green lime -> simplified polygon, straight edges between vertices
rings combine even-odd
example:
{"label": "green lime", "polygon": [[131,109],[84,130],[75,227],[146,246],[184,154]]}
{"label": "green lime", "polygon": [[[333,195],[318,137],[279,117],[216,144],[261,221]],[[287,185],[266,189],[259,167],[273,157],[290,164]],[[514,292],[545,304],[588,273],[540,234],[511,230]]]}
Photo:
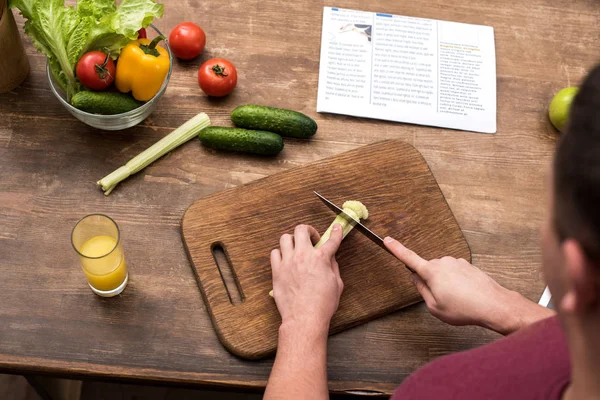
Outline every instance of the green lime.
{"label": "green lime", "polygon": [[555,95],[550,104],[549,109],[549,118],[554,127],[562,133],[565,128],[567,123],[572,102],[579,89],[576,87],[569,87],[561,90]]}

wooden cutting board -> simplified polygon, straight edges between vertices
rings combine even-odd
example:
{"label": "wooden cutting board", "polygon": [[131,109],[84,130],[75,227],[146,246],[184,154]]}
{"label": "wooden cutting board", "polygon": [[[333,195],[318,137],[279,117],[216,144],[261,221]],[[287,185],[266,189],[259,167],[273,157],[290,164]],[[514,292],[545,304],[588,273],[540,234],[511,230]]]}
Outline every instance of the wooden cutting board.
{"label": "wooden cutting board", "polygon": [[[274,301],[268,294],[272,286],[269,256],[271,250],[277,247],[280,235],[291,232],[297,224],[311,224],[322,234],[336,216],[313,193],[314,189],[339,205],[350,199],[359,200],[367,206],[370,216],[364,223],[382,237],[389,235],[396,238],[425,258],[432,259],[448,255],[471,260],[469,247],[446,201],[424,159],[414,147],[401,141],[383,141],[302,167],[277,174],[249,184],[199,199],[189,207],[182,220],[183,238],[207,308],[218,336],[228,350],[241,357],[255,359],[272,354],[276,349],[278,330],[281,321]],[[336,255],[345,287],[338,310],[331,323],[331,333],[340,331],[399,309],[422,300],[409,280],[409,273],[403,264],[354,229],[346,238]],[[213,246],[221,245],[226,253],[234,278],[242,300],[240,304],[233,305],[213,253]]]}

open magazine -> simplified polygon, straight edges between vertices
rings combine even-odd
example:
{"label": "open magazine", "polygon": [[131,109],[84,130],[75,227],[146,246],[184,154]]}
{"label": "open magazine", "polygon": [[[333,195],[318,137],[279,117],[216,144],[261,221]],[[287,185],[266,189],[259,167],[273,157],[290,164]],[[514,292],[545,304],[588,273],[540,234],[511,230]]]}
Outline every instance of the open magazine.
{"label": "open magazine", "polygon": [[488,133],[496,133],[496,78],[494,33],[491,27],[386,14],[325,7],[323,17],[321,51],[317,107],[318,111]]}

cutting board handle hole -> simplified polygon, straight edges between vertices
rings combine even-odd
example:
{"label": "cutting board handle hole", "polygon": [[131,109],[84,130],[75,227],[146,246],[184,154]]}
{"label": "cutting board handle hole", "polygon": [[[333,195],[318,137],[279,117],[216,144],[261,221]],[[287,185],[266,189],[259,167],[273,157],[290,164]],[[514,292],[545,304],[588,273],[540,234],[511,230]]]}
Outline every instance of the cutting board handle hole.
{"label": "cutting board handle hole", "polygon": [[222,243],[218,242],[213,244],[211,250],[213,256],[217,267],[218,268],[225,288],[228,294],[230,301],[233,305],[239,305],[245,300],[235,272],[231,265],[230,259]]}

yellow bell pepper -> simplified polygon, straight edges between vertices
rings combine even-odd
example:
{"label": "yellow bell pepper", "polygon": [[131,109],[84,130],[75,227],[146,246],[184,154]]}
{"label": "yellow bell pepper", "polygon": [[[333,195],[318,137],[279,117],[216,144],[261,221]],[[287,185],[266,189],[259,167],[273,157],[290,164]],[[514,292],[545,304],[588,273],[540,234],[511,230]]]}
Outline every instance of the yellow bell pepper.
{"label": "yellow bell pepper", "polygon": [[120,92],[126,93],[131,91],[134,98],[139,101],[147,101],[154,97],[160,89],[169,70],[170,66],[170,60],[168,52],[163,48],[156,44],[165,38],[160,36],[151,41],[147,39],[139,39],[131,42],[123,48],[117,62],[115,81],[115,85]]}

